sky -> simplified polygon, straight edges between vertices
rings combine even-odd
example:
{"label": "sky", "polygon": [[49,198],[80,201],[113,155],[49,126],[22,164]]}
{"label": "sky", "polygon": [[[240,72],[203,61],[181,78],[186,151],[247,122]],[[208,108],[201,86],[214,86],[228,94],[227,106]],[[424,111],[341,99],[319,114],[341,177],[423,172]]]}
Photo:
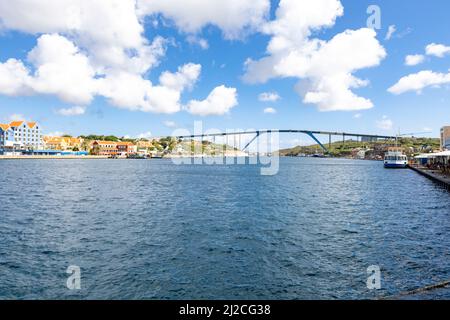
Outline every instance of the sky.
{"label": "sky", "polygon": [[[18,119],[38,121],[46,134],[69,134],[73,135],[104,134],[132,137],[170,136],[177,127],[192,130],[195,121],[202,121],[204,129],[290,129],[338,131],[387,135],[428,132],[422,136],[438,137],[440,128],[450,124],[450,27],[446,14],[450,11],[450,2],[446,0],[417,1],[291,0],[272,1],[266,0],[46,0],[0,0],[0,123]],[[283,136],[282,146],[310,143],[308,136]]]}

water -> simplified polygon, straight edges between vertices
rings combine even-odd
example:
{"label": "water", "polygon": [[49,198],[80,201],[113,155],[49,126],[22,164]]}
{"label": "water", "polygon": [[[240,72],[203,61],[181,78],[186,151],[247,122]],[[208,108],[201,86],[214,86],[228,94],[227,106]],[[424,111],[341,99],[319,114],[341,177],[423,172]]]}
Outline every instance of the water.
{"label": "water", "polygon": [[[379,162],[326,159],[281,159],[280,173],[275,176],[261,176],[257,166],[177,166],[166,160],[36,160],[0,161],[0,298],[7,299],[209,299],[364,299],[391,295],[450,279],[450,194],[432,182],[410,170],[385,170]],[[367,268],[371,265],[380,265],[382,272],[382,290],[371,291],[366,288]],[[66,289],[66,269],[70,264],[81,267],[81,290],[73,291]],[[426,298],[450,298],[449,290],[437,290],[428,294]]]}

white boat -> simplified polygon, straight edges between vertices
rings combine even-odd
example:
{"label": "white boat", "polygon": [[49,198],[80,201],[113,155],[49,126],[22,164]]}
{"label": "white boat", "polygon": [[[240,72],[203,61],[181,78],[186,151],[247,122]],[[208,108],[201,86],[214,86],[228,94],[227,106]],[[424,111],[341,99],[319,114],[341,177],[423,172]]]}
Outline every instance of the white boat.
{"label": "white boat", "polygon": [[385,168],[406,168],[408,164],[408,160],[406,155],[404,153],[397,151],[390,151],[385,154],[384,165]]}

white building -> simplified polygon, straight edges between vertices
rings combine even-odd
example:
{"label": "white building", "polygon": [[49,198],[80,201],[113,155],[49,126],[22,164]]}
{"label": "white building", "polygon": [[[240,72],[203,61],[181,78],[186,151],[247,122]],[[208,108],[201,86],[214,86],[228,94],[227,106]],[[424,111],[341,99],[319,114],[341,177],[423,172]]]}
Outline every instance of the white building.
{"label": "white building", "polygon": [[41,130],[39,124],[35,122],[14,121],[9,124],[2,124],[1,127],[4,134],[3,141],[0,141],[0,147],[6,148],[10,148],[24,150],[32,149],[33,150],[37,150],[42,149],[43,145]]}

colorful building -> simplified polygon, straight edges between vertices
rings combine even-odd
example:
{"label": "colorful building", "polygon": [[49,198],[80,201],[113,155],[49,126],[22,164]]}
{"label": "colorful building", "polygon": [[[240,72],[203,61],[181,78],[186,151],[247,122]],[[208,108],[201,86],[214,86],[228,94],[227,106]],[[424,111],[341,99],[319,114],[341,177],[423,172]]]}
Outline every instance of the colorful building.
{"label": "colorful building", "polygon": [[450,150],[450,126],[446,126],[442,128],[441,129],[441,150]]}
{"label": "colorful building", "polygon": [[93,155],[104,156],[116,156],[117,154],[117,142],[109,141],[94,141],[92,145],[92,153]]}
{"label": "colorful building", "polygon": [[45,148],[51,150],[71,151],[75,149],[76,150],[81,150],[83,142],[83,139],[79,138],[67,137],[58,137],[44,136],[43,140],[45,145]]}
{"label": "colorful building", "polygon": [[37,150],[43,148],[43,143],[40,126],[37,122],[14,121],[8,124],[0,124],[0,150],[5,151],[32,150]]}
{"label": "colorful building", "polygon": [[154,146],[152,142],[153,141],[144,140],[140,140],[135,144],[137,144],[137,148],[139,149],[143,149],[147,148],[148,149],[152,149]]}
{"label": "colorful building", "polygon": [[120,156],[127,156],[138,153],[137,152],[137,146],[130,142],[118,142],[116,143],[117,149],[117,155]]}
{"label": "colorful building", "polygon": [[5,150],[9,149],[13,149],[14,145],[14,133],[12,129],[9,125],[5,124],[0,124],[0,152],[2,152]]}

